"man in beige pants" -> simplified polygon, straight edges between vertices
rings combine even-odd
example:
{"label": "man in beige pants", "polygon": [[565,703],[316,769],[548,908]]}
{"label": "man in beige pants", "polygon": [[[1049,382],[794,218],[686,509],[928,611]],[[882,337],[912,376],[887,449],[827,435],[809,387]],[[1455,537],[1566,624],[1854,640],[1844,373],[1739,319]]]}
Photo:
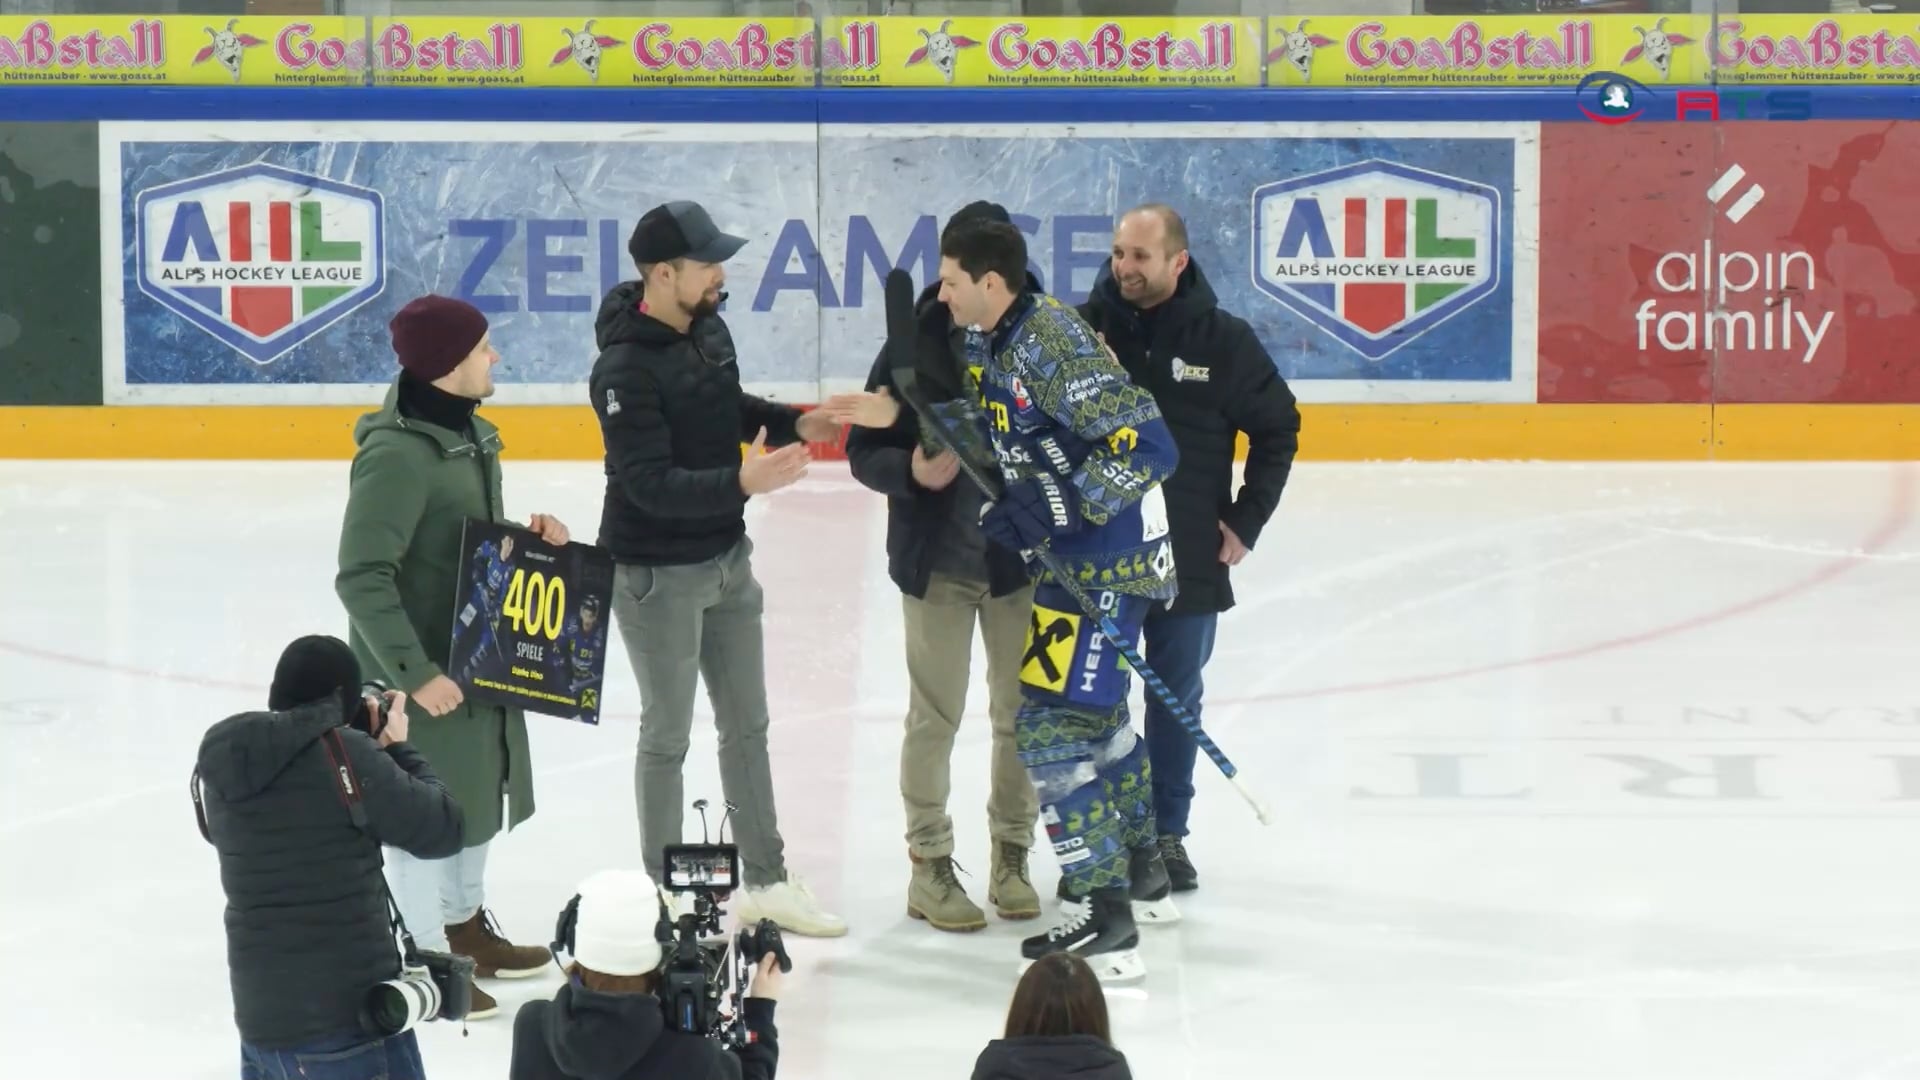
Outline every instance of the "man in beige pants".
{"label": "man in beige pants", "polygon": [[[1031,615],[1033,590],[1020,556],[987,542],[978,525],[983,498],[949,454],[928,452],[920,438],[920,419],[904,404],[891,427],[853,427],[846,448],[854,478],[889,497],[888,549],[890,575],[903,594],[907,666],[911,691],[901,758],[901,786],[912,869],[908,913],[942,930],[971,931],[986,927],[986,915],[967,895],[956,874],[952,820],[947,813],[951,753],[966,703],[975,623],[985,640],[992,735],[992,785],[988,808],[992,847],[989,899],[1002,919],[1029,919],[1039,916],[1039,900],[1030,880],[1027,859],[1038,814],[1037,792],[1015,749],[1014,721],[1020,702],[1019,674]],[[978,392],[964,362],[961,336],[931,284],[917,302],[916,377],[928,400],[940,401]],[[892,392],[893,380],[884,348],[866,384],[868,392]],[[1003,208],[977,202],[958,212],[947,227],[976,215],[1007,221]]]}

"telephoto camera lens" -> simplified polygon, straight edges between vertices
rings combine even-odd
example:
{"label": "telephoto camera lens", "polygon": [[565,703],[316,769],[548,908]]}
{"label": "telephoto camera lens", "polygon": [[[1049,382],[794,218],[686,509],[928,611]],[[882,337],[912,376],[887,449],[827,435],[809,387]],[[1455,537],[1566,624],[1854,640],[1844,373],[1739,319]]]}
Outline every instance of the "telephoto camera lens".
{"label": "telephoto camera lens", "polygon": [[404,969],[401,978],[380,983],[368,992],[363,1009],[363,1022],[372,1034],[387,1037],[407,1031],[422,1021],[435,1017],[441,1009],[441,992],[425,967]]}

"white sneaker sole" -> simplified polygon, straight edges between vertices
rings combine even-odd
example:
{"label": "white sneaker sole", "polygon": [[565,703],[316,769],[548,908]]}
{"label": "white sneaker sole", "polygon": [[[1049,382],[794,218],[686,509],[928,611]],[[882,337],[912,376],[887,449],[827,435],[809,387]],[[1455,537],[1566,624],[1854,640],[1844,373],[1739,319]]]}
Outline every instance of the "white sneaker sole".
{"label": "white sneaker sole", "polygon": [[[1146,964],[1136,948],[1116,952],[1096,953],[1076,952],[1092,969],[1101,984],[1122,984],[1143,980],[1147,973]],[[1023,959],[1020,968],[1022,975],[1036,961]]]}
{"label": "white sneaker sole", "polygon": [[742,905],[737,916],[741,926],[749,926],[764,918],[773,921],[783,932],[797,936],[813,938],[832,938],[844,936],[848,933],[845,923],[832,924],[793,918],[788,915],[752,908]]}

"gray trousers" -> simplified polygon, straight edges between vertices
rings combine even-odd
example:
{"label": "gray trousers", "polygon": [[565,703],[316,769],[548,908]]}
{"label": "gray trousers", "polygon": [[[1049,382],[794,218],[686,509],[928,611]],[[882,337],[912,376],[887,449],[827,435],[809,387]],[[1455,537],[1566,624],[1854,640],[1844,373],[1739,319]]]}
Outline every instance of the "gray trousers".
{"label": "gray trousers", "polygon": [[[686,800],[682,772],[689,743],[697,682],[704,680],[714,713],[723,796],[738,808],[731,818],[729,841],[739,845],[744,883],[759,887],[785,880],[783,842],[778,830],[767,743],[769,719],[764,671],[763,592],[750,567],[751,541],[744,538],[724,555],[695,564],[653,567],[624,564],[617,566],[613,602],[615,618],[639,684],[642,706],[635,783],[644,866],[656,882],[664,882],[664,846],[681,841]],[[716,830],[726,810],[709,808],[708,821]]]}

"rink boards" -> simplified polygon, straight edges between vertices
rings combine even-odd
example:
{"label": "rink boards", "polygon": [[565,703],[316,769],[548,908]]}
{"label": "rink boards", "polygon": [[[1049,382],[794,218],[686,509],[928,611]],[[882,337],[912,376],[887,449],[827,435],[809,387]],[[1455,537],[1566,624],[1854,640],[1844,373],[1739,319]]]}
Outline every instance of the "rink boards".
{"label": "rink boards", "polygon": [[624,241],[640,211],[666,199],[695,196],[750,243],[729,266],[728,316],[750,389],[801,404],[863,382],[882,335],[881,278],[898,265],[924,284],[936,271],[938,225],[972,199],[1002,202],[1028,236],[1032,268],[1050,291],[1077,302],[1092,288],[1117,213],[1146,200],[1168,201],[1187,216],[1190,250],[1224,307],[1248,321],[1306,408],[1305,456],[1325,458],[1911,458],[1919,448],[1920,218],[1900,184],[1920,167],[1911,88],[1850,86],[1749,93],[1754,117],[1810,103],[1811,119],[1676,120],[1668,87],[1647,94],[1645,114],[1626,124],[1592,122],[1574,90],[643,91],[161,90],[81,87],[35,92],[40,118],[105,117],[97,126],[99,396],[33,395],[37,369],[81,359],[28,353],[9,401],[99,406],[78,410],[0,410],[0,453],[11,456],[332,457],[351,453],[350,420],[379,398],[392,371],[385,322],[413,295],[459,295],[487,310],[503,360],[494,411],[518,457],[595,458],[601,449],[584,391],[599,295],[630,272]]}

